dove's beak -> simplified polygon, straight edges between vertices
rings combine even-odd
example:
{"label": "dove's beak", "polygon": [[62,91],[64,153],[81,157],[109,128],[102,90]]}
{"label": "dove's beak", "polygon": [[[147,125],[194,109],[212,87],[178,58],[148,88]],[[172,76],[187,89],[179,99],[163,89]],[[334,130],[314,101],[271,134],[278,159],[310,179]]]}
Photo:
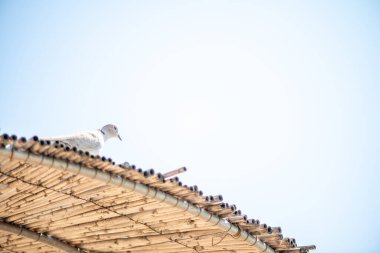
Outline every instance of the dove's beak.
{"label": "dove's beak", "polygon": [[122,140],[122,139],[118,133],[118,136],[119,140],[123,141]]}

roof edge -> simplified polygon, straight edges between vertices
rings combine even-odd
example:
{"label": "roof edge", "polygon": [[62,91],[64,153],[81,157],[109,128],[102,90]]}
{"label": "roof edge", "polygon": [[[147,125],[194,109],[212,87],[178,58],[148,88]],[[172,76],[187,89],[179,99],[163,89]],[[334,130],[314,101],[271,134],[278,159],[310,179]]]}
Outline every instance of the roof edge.
{"label": "roof edge", "polygon": [[68,243],[58,238],[51,237],[51,236],[40,233],[35,232],[27,228],[11,223],[5,221],[1,219],[0,220],[0,231],[4,231],[7,232],[23,237],[28,238],[33,240],[60,250],[62,250],[69,253],[83,253],[83,251],[79,248],[72,246]]}

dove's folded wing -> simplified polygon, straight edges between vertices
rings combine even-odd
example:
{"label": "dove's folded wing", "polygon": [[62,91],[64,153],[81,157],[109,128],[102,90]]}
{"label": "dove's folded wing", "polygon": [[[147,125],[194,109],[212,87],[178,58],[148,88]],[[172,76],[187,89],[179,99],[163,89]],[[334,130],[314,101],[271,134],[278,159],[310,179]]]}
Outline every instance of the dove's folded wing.
{"label": "dove's folded wing", "polygon": [[56,141],[72,148],[72,147],[76,147],[81,150],[86,151],[88,151],[94,154],[101,149],[103,145],[103,141],[101,136],[95,132],[82,132],[84,133],[79,133],[71,135],[65,136],[54,137],[44,138],[44,140]]}

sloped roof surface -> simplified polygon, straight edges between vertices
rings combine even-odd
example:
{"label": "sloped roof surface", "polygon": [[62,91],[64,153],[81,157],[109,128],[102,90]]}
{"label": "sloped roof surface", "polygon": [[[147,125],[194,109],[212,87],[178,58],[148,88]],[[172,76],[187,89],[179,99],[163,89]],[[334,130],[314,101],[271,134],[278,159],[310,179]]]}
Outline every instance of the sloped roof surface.
{"label": "sloped roof surface", "polygon": [[175,176],[184,169],[164,174],[155,173],[153,170],[143,171],[127,164],[117,165],[110,159],[92,156],[84,152],[39,140],[35,137],[28,140],[4,134],[0,139],[0,252],[128,252],[132,253],[157,252],[306,252],[315,246],[298,247],[293,239],[283,237],[281,228],[259,224],[258,220],[249,219],[233,206],[223,202],[221,196],[204,196],[195,186],[191,187],[183,186]]}

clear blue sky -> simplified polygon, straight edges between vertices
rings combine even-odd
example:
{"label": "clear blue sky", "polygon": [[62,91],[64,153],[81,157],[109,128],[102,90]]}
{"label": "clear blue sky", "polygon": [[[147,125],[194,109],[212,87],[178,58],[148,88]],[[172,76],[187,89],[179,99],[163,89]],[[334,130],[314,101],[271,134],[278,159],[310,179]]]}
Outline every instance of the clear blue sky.
{"label": "clear blue sky", "polygon": [[42,136],[67,134],[75,131],[98,128],[107,123],[117,123],[124,141],[111,140],[102,153],[119,162],[127,161],[145,169],[152,168],[163,172],[186,165],[189,171],[180,178],[188,185],[196,184],[207,194],[222,194],[227,202],[234,203],[246,214],[274,226],[282,226],[284,235],[297,238],[300,245],[316,244],[320,253],[346,252],[379,252],[380,227],[380,133],[380,5],[378,1],[2,1],[0,5],[0,131],[29,137],[35,134]]}

